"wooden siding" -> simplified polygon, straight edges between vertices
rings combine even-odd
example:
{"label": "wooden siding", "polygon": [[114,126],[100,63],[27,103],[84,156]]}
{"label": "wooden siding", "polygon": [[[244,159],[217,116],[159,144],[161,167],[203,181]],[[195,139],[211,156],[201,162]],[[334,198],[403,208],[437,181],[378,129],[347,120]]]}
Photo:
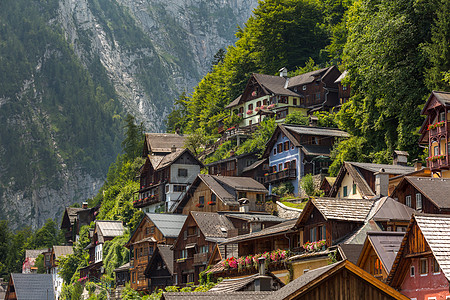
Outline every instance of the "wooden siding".
{"label": "wooden siding", "polygon": [[[395,193],[392,196],[392,198],[397,199],[402,204],[406,205],[406,196],[411,196],[411,207],[416,210],[416,194],[420,192],[413,186],[409,182],[405,182],[404,186],[397,189]],[[432,202],[426,196],[422,194],[422,211],[420,211],[424,213],[437,214],[442,213],[436,205]]]}
{"label": "wooden siding", "polygon": [[[225,205],[217,196],[214,206],[207,203],[211,201],[211,196],[212,192],[208,186],[202,181],[196,189],[194,193],[189,199],[184,208],[182,214],[188,215],[190,211],[214,212],[221,211],[237,211],[239,210],[238,206],[231,206]],[[199,198],[204,196],[204,202],[203,206],[199,206]]]}

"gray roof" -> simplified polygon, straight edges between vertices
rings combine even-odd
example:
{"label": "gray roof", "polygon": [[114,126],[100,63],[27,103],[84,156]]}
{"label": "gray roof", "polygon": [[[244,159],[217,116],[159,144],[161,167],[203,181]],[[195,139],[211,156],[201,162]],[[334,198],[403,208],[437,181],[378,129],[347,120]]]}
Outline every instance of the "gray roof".
{"label": "gray roof", "polygon": [[[252,283],[262,275],[259,274],[256,274],[252,275],[238,278],[226,279],[219,283],[211,289],[207,293],[215,292],[228,293],[241,291],[247,287],[248,285]],[[281,287],[285,285],[277,278],[277,277],[270,273],[268,275],[272,277]]]}
{"label": "gray roof", "polygon": [[384,172],[388,174],[398,175],[402,174],[406,174],[415,171],[414,167],[400,165],[386,164],[365,163],[357,162],[345,162],[345,163],[354,165],[355,166],[359,168],[367,170],[372,172],[375,173],[380,171],[380,169],[384,169]]}
{"label": "gray roof", "polygon": [[172,245],[158,245],[157,247],[160,255],[163,260],[166,264],[168,270],[172,275],[174,272],[174,259],[173,250],[171,250]]}
{"label": "gray roof", "polygon": [[284,222],[264,229],[260,231],[247,234],[245,234],[230,238],[226,239],[223,243],[224,244],[234,243],[243,241],[247,240],[251,240],[265,237],[285,233],[292,229],[296,223],[297,219],[292,219],[294,220],[289,220]]}
{"label": "gray roof", "polygon": [[225,107],[226,108],[231,108],[238,105],[242,96],[242,94],[240,95]]}
{"label": "gray roof", "polygon": [[324,198],[318,198],[310,200],[314,205],[321,213],[325,219],[329,219],[351,221],[357,221],[361,222],[365,221],[374,203],[374,200],[358,199],[346,199]]}
{"label": "gray roof", "polygon": [[225,176],[221,176],[213,175],[213,176],[217,181],[229,186],[238,191],[254,191],[259,192],[268,193],[268,191],[264,185],[250,177],[243,177]]}
{"label": "gray roof", "polygon": [[246,171],[250,171],[256,168],[268,160],[267,159],[266,157],[265,159],[259,160],[255,162],[249,166],[245,167],[242,172],[243,173],[248,172]]}
{"label": "gray roof", "polygon": [[110,237],[114,238],[114,237],[123,235],[125,230],[123,226],[122,221],[116,221],[96,220],[96,225],[98,229],[97,234],[98,234],[99,242],[103,243],[105,237]]}
{"label": "gray roof", "polygon": [[380,231],[375,232],[367,232],[367,238],[370,243],[380,259],[388,274],[391,269],[399,249],[404,236],[404,232],[396,232]]}
{"label": "gray roof", "polygon": [[396,220],[409,221],[411,219],[411,215],[415,212],[415,210],[389,197],[384,197],[375,203],[375,212],[372,219],[376,221],[392,221]]}
{"label": "gray roof", "polygon": [[280,218],[280,217],[268,214],[262,214],[242,213],[227,213],[226,216],[231,218],[235,218],[249,221],[254,222],[276,222],[280,223],[286,221],[286,219]]}
{"label": "gray roof", "polygon": [[42,255],[42,253],[47,251],[47,249],[43,249],[39,250],[26,250],[25,254],[25,258],[37,258],[41,253]]}
{"label": "gray roof", "polygon": [[196,300],[200,299],[205,300],[255,300],[264,299],[274,292],[263,292],[247,291],[245,292],[234,292],[230,293],[216,292],[192,292],[188,293],[184,292],[179,292],[163,293],[162,298],[160,299],[171,300]]}
{"label": "gray roof", "polygon": [[338,240],[337,244],[341,243],[346,244],[358,244],[363,245],[366,238],[368,232],[382,231],[382,228],[373,220],[369,220],[357,229],[349,234],[343,237],[342,239]]}
{"label": "gray roof", "polygon": [[285,87],[286,83],[286,79],[284,77],[262,74],[258,74],[254,73],[253,75],[254,77],[262,87],[262,88],[266,90],[265,92],[267,93],[271,93],[277,95],[284,95],[288,96],[301,97],[300,94],[294,92],[286,88]]}
{"label": "gray roof", "polygon": [[363,244],[341,244],[339,245],[338,246],[338,250],[344,260],[346,259],[355,264],[357,264],[358,259],[361,253],[363,246]]}
{"label": "gray roof", "polygon": [[288,87],[291,87],[306,84],[313,82],[316,78],[321,78],[333,68],[335,66],[331,66],[331,67],[324,68],[317,70],[298,75],[289,79]]}
{"label": "gray roof", "polygon": [[419,227],[433,254],[445,276],[450,281],[450,216],[442,215],[416,215],[415,219]]}
{"label": "gray roof", "polygon": [[432,202],[439,208],[450,208],[450,197],[449,199],[450,191],[450,179],[444,178],[418,177],[411,176],[411,177],[408,176],[404,178],[407,181]]}
{"label": "gray roof", "polygon": [[55,259],[57,260],[62,257],[68,255],[73,254],[73,247],[71,246],[53,246],[53,248],[55,255]]}
{"label": "gray roof", "polygon": [[306,126],[287,124],[283,124],[283,126],[289,130],[298,134],[305,135],[303,134],[310,135],[328,136],[341,137],[349,137],[349,134],[346,132],[336,128],[320,127],[310,126]]}
{"label": "gray roof", "polygon": [[335,83],[339,83],[347,76],[348,72],[346,69],[335,81]]}
{"label": "gray roof", "polygon": [[331,150],[330,147],[324,146],[314,145],[310,145],[302,144],[301,147],[306,156],[319,156],[321,155],[329,157],[330,155]]}
{"label": "gray roof", "polygon": [[219,240],[227,237],[229,231],[235,229],[233,225],[230,220],[223,215],[217,213],[201,212],[196,212],[192,211],[191,214],[205,238],[214,238]]}
{"label": "gray roof", "polygon": [[13,282],[16,294],[17,300],[25,300],[48,299],[55,299],[53,283],[52,276],[51,274],[30,274],[12,273],[11,275]]}
{"label": "gray roof", "polygon": [[70,221],[71,225],[73,225],[77,217],[77,212],[84,210],[83,208],[70,207],[66,207],[65,210],[65,214],[66,212],[68,216]]}
{"label": "gray roof", "polygon": [[146,213],[147,216],[154,224],[163,235],[165,237],[178,237],[179,234],[187,217],[186,215],[170,214]]}
{"label": "gray roof", "polygon": [[228,192],[216,179],[217,176],[210,175],[206,174],[200,174],[199,173],[198,178],[206,184],[211,190],[224,204],[229,205],[239,205],[239,204],[235,196]]}
{"label": "gray roof", "polygon": [[171,148],[175,145],[176,148],[179,149],[185,148],[185,138],[187,137],[178,134],[164,133],[146,133],[145,136],[146,136],[145,140],[147,144],[148,149],[152,152],[164,152],[171,153]]}
{"label": "gray roof", "polygon": [[128,262],[123,265],[115,269],[114,268],[114,272],[118,272],[127,271],[130,269],[130,262]]}

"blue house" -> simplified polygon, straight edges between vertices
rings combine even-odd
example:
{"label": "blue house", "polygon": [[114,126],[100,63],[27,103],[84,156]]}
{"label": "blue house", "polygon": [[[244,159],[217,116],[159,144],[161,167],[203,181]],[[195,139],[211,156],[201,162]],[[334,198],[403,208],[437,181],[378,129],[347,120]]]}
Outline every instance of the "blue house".
{"label": "blue house", "polygon": [[299,196],[299,185],[301,178],[307,174],[314,174],[327,173],[330,162],[330,152],[336,139],[339,138],[345,138],[349,136],[346,132],[338,129],[321,127],[293,125],[280,124],[267,144],[265,152],[263,156],[269,159],[269,172],[265,174],[265,184],[269,185],[269,190],[272,194],[272,189],[280,184],[290,182],[294,188],[294,195]]}

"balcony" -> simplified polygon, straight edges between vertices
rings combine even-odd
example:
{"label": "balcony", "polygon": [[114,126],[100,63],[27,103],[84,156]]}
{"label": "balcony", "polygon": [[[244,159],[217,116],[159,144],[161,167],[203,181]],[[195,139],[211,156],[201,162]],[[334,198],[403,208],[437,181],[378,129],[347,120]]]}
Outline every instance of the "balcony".
{"label": "balcony", "polygon": [[139,208],[146,207],[146,206],[160,202],[160,198],[159,195],[153,195],[148,197],[141,199],[143,198],[138,199],[133,201],[133,204],[134,208]]}
{"label": "balcony", "polygon": [[447,125],[445,121],[444,121],[428,125],[428,129],[430,137],[434,137],[443,136],[447,134]]}
{"label": "balcony", "polygon": [[265,176],[265,184],[269,184],[287,180],[293,180],[297,178],[296,175],[296,169],[284,169],[286,170],[278,171],[280,172],[271,173]]}
{"label": "balcony", "polygon": [[196,253],[198,254],[194,254],[194,265],[203,265],[208,263],[209,257],[209,253]]}
{"label": "balcony", "polygon": [[448,156],[444,155],[440,155],[437,159],[432,157],[428,159],[428,167],[433,171],[441,169],[449,169]]}

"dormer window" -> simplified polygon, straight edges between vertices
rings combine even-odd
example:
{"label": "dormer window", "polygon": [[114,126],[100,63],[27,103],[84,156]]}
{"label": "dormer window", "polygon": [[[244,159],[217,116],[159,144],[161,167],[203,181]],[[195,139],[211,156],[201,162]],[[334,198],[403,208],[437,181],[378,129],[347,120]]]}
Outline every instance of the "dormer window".
{"label": "dormer window", "polygon": [[304,86],[303,84],[302,89],[304,92],[307,88],[307,86],[305,85]]}

